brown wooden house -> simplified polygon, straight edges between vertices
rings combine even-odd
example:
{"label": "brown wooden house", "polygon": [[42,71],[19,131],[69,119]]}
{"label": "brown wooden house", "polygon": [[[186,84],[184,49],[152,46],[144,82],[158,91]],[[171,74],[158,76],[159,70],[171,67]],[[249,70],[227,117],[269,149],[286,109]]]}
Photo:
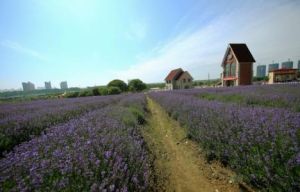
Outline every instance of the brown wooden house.
{"label": "brown wooden house", "polygon": [[253,64],[255,60],[251,53],[246,44],[236,44],[230,43],[232,44],[229,44],[225,53],[222,63],[223,71],[221,74],[221,78],[222,86],[229,86],[248,85],[252,84],[253,68]]}
{"label": "brown wooden house", "polygon": [[171,71],[165,79],[166,85],[166,89],[172,90],[175,89],[185,89],[192,88],[193,79],[189,72],[185,71],[184,71],[180,68],[179,68]]}

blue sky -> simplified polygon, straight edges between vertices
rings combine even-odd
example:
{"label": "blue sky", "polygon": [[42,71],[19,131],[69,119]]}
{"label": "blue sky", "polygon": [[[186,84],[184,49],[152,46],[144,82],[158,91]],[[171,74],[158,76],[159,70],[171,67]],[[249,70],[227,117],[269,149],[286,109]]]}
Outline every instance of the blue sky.
{"label": "blue sky", "polygon": [[219,77],[221,70],[220,66],[227,44],[231,42],[238,43],[242,42],[247,44],[259,64],[267,64],[273,61],[280,62],[290,59],[295,61],[300,59],[300,3],[296,0],[275,0],[271,1],[261,0],[206,1],[202,0],[106,0],[1,0],[0,5],[0,89],[20,88],[23,81],[31,81],[38,87],[44,86],[44,81],[51,81],[53,86],[58,87],[60,81],[68,81],[69,86],[77,86],[82,87],[107,84],[111,79],[118,78],[126,81],[133,78],[139,78],[146,82],[162,82],[167,74],[171,69],[181,67],[190,72],[195,79],[206,79],[209,72],[211,78]]}

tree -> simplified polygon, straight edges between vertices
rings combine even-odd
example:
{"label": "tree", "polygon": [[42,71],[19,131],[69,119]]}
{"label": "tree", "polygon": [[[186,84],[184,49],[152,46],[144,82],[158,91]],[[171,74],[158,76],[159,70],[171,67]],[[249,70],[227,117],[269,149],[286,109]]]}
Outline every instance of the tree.
{"label": "tree", "polygon": [[130,91],[137,92],[145,90],[147,88],[146,84],[139,79],[134,79],[130,81],[128,85]]}
{"label": "tree", "polygon": [[70,98],[74,98],[79,96],[79,91],[75,91],[77,92],[68,92],[65,96],[65,97]]}
{"label": "tree", "polygon": [[116,87],[112,86],[108,88],[108,94],[111,95],[120,94],[122,92],[120,88],[118,87]]}
{"label": "tree", "polygon": [[93,95],[96,96],[100,95],[99,89],[100,88],[96,87],[92,89]]}
{"label": "tree", "polygon": [[124,81],[117,79],[110,81],[107,86],[108,87],[118,87],[122,92],[127,91],[127,87],[128,88],[126,83]]}
{"label": "tree", "polygon": [[93,96],[93,94],[92,90],[83,90],[79,92],[79,97]]}
{"label": "tree", "polygon": [[99,95],[104,96],[104,95],[108,95],[108,89],[106,87],[103,87],[99,88],[98,92],[99,90]]}

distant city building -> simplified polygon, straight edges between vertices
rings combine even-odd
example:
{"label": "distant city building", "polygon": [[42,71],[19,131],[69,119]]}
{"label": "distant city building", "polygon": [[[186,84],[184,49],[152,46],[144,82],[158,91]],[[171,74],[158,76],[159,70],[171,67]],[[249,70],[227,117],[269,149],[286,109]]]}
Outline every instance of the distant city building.
{"label": "distant city building", "polygon": [[269,64],[268,68],[268,72],[272,72],[271,71],[279,69],[279,63],[272,63],[274,64]]}
{"label": "distant city building", "polygon": [[52,87],[51,86],[51,82],[49,81],[50,82],[45,82],[45,89],[51,89]]}
{"label": "distant city building", "polygon": [[25,83],[27,82],[22,82],[23,91],[30,91],[35,90],[35,85],[33,83],[29,82]]}
{"label": "distant city building", "polygon": [[253,64],[255,60],[251,53],[246,44],[229,44],[226,50],[222,63],[223,71],[221,75],[221,78],[222,86],[230,86],[247,85],[251,85],[252,83],[253,69]]}
{"label": "distant city building", "polygon": [[62,89],[68,89],[67,81],[64,81],[60,83],[61,90]]}
{"label": "distant city building", "polygon": [[259,65],[257,66],[256,77],[265,77],[266,75],[266,65]]}
{"label": "distant city building", "polygon": [[291,60],[284,62],[282,62],[282,67],[280,68],[285,69],[293,69],[293,61],[289,61]]}

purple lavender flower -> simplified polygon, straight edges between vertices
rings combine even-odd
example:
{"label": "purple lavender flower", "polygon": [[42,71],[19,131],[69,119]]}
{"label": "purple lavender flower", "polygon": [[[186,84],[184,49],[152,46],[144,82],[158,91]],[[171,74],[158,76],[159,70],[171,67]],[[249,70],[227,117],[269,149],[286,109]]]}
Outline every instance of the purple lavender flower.
{"label": "purple lavender flower", "polygon": [[[74,118],[65,123],[52,126],[47,128],[41,136],[37,136],[27,142],[22,143],[0,160],[0,191],[10,190],[11,191],[42,191],[53,190],[84,191],[88,190],[97,191],[126,191],[129,189],[132,191],[140,191],[148,189],[151,176],[151,163],[146,146],[140,131],[141,126],[137,124],[125,125],[119,113],[125,112],[131,114],[129,108],[133,105],[141,109],[145,109],[145,96],[142,94],[134,94],[126,96],[118,96],[118,102],[113,98],[107,98],[107,105],[98,105],[98,107],[85,113],[78,118]],[[142,182],[137,183],[131,182],[132,175],[139,175]],[[125,100],[129,102],[122,102]]]}
{"label": "purple lavender flower", "polygon": [[[300,114],[288,108],[293,105],[299,105],[300,101],[300,85],[295,85],[285,86],[265,86],[261,87],[253,86],[249,86],[234,88],[201,89],[170,91],[153,93],[149,95],[164,108],[169,114],[180,122],[188,127],[188,134],[192,139],[201,144],[201,147],[206,151],[208,159],[217,159],[236,170],[245,180],[259,188],[271,191],[279,191],[282,189],[289,191],[298,191],[300,188],[299,156],[300,146],[299,140],[300,126]],[[215,100],[211,101],[197,97],[198,94],[212,93],[221,97],[226,94],[235,94],[252,97],[259,100],[257,105],[253,106],[246,105],[242,103],[223,102]],[[269,92],[272,94],[276,93],[274,100],[285,102],[284,106],[277,106],[270,109],[270,106],[264,107],[262,101],[269,96]],[[255,96],[255,91],[261,93]],[[288,90],[291,92],[286,92],[282,90]]]}

